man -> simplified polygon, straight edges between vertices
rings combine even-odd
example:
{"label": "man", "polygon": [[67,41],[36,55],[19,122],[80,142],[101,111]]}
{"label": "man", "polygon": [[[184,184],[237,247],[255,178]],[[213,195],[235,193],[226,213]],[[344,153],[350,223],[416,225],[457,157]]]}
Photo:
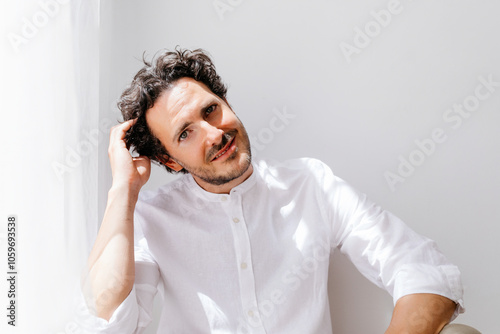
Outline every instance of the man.
{"label": "man", "polygon": [[[463,311],[460,273],[437,249],[433,242],[413,232],[397,218],[375,205],[331,173],[328,167],[315,159],[298,159],[284,163],[252,162],[250,143],[244,127],[226,100],[226,89],[209,58],[201,51],[176,50],[159,55],[138,72],[130,86],[124,92],[119,103],[125,121],[111,130],[109,151],[113,180],[103,221],[88,261],[89,278],[96,315],[102,320],[96,322],[96,332],[115,333],[141,333],[151,319],[152,302],[158,286],[161,292],[163,308],[158,333],[331,333],[327,291],[328,259],[333,248],[341,249],[367,278],[390,293],[396,302],[392,320],[386,333],[438,333],[454,316]],[[150,176],[150,160],[165,167],[168,171],[187,174],[154,192],[139,192]],[[141,156],[133,158],[128,151],[130,145]]]}

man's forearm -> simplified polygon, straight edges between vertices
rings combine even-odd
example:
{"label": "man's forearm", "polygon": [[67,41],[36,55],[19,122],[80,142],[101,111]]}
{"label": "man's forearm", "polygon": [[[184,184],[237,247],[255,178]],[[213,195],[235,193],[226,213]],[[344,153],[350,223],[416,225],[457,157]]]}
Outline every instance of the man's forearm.
{"label": "man's forearm", "polygon": [[402,297],[397,301],[389,327],[385,333],[386,334],[438,334],[442,329],[450,320],[456,308],[456,303],[445,297],[434,294],[412,294]]}
{"label": "man's forearm", "polygon": [[109,191],[107,207],[97,238],[88,260],[88,280],[87,285],[98,317],[108,320],[119,305],[123,302],[130,292],[134,283],[135,271],[134,255],[133,214],[138,194],[125,187],[119,188],[113,188]]}

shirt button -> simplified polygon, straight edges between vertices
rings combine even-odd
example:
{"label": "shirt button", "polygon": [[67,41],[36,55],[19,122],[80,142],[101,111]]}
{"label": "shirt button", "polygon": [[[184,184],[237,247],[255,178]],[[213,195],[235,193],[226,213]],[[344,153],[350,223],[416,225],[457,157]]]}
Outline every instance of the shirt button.
{"label": "shirt button", "polygon": [[220,200],[224,202],[225,201],[227,200],[227,197],[225,196],[221,196]]}
{"label": "shirt button", "polygon": [[247,267],[247,263],[246,262],[242,262],[240,266],[242,270],[243,269],[246,269]]}
{"label": "shirt button", "polygon": [[249,312],[248,310],[248,315],[251,317],[255,316],[254,315],[254,313],[251,309]]}
{"label": "shirt button", "polygon": [[239,219],[235,217],[234,219],[233,217],[233,222],[236,223],[238,223],[240,220]]}

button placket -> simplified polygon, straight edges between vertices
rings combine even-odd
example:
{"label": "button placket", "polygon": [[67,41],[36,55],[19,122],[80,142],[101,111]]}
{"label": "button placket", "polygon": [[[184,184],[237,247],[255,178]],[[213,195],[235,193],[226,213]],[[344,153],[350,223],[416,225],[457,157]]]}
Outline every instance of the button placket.
{"label": "button placket", "polygon": [[260,318],[256,310],[257,301],[255,287],[255,279],[252,265],[250,240],[249,238],[247,226],[245,222],[243,214],[241,196],[231,196],[231,202],[232,206],[229,215],[231,220],[231,224],[238,268],[241,302],[244,312],[247,312],[247,316],[252,315],[252,333],[266,333]]}

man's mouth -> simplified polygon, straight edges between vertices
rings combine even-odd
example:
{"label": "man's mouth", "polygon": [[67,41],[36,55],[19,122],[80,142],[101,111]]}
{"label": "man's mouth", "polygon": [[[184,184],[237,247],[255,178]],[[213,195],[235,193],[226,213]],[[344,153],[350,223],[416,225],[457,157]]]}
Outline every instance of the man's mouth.
{"label": "man's mouth", "polygon": [[233,144],[235,140],[235,137],[234,137],[218,152],[212,160],[213,162],[221,157],[222,157],[231,150],[232,151]]}

